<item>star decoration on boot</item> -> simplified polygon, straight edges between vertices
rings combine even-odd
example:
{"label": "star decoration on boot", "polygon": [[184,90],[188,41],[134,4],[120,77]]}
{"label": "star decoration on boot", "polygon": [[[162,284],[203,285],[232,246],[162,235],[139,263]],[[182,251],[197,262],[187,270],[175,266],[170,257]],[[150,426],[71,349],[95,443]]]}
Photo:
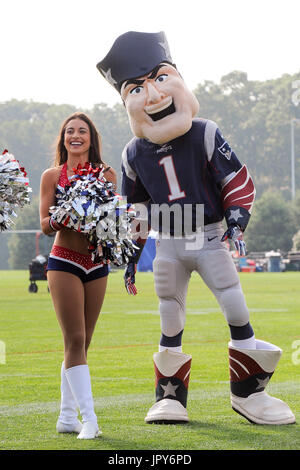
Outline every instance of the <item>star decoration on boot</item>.
{"label": "star decoration on boot", "polygon": [[164,398],[169,395],[176,397],[176,389],[177,389],[179,385],[172,385],[172,384],[169,380],[166,386],[160,384],[164,391]]}
{"label": "star decoration on boot", "polygon": [[266,377],[268,378],[262,379],[256,378],[256,379],[258,383],[258,387],[257,385],[256,390],[261,389],[259,388],[263,388],[264,389],[267,385],[270,379],[270,377]]}

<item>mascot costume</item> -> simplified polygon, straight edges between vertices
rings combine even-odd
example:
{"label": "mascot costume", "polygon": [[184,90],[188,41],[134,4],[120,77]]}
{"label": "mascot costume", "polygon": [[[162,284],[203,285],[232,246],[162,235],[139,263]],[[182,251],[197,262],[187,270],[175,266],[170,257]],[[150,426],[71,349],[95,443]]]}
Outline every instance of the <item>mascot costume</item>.
{"label": "mascot costume", "polygon": [[[175,215],[166,229],[160,218],[156,228],[159,232],[153,268],[155,287],[159,302],[162,335],[160,339],[159,350],[153,357],[154,363],[156,402],[150,409],[145,418],[146,423],[188,422],[187,403],[188,387],[191,368],[191,356],[182,352],[182,338],[186,315],[185,306],[188,284],[192,271],[198,272],[217,300],[228,324],[230,333],[229,358],[231,397],[232,408],[251,422],[259,424],[287,424],[295,422],[295,417],[287,404],[267,394],[265,388],[275,369],[282,353],[280,348],[265,341],[257,340],[249,320],[249,313],[236,269],[225,240],[232,240],[240,254],[245,254],[244,231],[248,223],[255,195],[254,184],[246,165],[242,165],[214,121],[195,117],[200,109],[197,99],[187,87],[172,60],[165,32],[149,33],[130,31],[118,37],[104,59],[97,64],[97,68],[107,81],[119,92],[126,108],[134,137],[125,147],[122,157],[122,193],[129,203],[160,207],[167,205],[172,215],[172,208],[191,208],[190,224],[194,233],[202,234],[201,246],[188,245],[191,234],[182,218],[180,237],[174,233]],[[139,237],[137,244],[139,248],[135,258],[130,259],[125,272],[125,285],[129,293],[136,294],[135,281],[136,265],[146,237]],[[197,207],[203,207],[202,227],[197,222]],[[227,225],[225,233],[222,224],[224,217]]]}

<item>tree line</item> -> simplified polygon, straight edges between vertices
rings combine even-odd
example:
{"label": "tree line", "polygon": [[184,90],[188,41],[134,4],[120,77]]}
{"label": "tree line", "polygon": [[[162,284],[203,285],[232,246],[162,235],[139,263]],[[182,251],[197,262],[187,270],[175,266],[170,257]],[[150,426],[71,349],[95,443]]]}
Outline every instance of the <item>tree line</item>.
{"label": "tree line", "polygon": [[[235,71],[221,78],[220,82],[206,81],[198,85],[194,91],[200,103],[199,116],[216,122],[240,160],[247,165],[255,183],[257,194],[251,219],[245,235],[248,251],[266,251],[276,249],[286,252],[297,246],[296,235],[300,228],[300,195],[298,191],[295,199],[291,201],[291,119],[299,119],[295,124],[294,142],[295,150],[295,172],[296,188],[300,177],[300,103],[295,102],[295,84],[300,83],[300,72],[293,75],[286,74],[279,78],[262,82],[248,80],[247,73]],[[43,171],[53,164],[56,139],[63,121],[73,112],[82,111],[89,115],[101,134],[103,159],[117,170],[120,185],[120,174],[121,154],[124,146],[132,137],[125,108],[121,102],[111,107],[103,103],[96,104],[90,109],[79,109],[71,105],[58,105],[28,101],[11,100],[0,104],[0,151],[6,148],[26,167],[33,192],[31,205],[20,211],[13,228],[19,230],[39,228],[38,200],[40,177]],[[0,234],[0,269],[27,269],[30,261],[35,257],[37,244],[34,234],[8,234],[4,232]],[[53,240],[48,237],[38,239],[40,252],[48,251]]]}

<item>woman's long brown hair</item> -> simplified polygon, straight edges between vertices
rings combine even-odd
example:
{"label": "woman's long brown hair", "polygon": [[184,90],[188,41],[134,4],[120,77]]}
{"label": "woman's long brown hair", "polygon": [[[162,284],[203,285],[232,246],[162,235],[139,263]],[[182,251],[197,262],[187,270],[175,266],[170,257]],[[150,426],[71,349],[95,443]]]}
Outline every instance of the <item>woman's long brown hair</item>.
{"label": "woman's long brown hair", "polygon": [[90,131],[90,135],[91,143],[89,151],[89,162],[94,163],[98,166],[102,164],[105,166],[105,164],[102,160],[101,155],[101,138],[95,126],[89,117],[85,113],[76,112],[68,117],[63,123],[57,140],[55,158],[54,162],[54,166],[58,166],[64,164],[67,160],[68,155],[64,143],[65,132],[67,125],[71,120],[75,119],[79,119],[85,122],[88,126]]}

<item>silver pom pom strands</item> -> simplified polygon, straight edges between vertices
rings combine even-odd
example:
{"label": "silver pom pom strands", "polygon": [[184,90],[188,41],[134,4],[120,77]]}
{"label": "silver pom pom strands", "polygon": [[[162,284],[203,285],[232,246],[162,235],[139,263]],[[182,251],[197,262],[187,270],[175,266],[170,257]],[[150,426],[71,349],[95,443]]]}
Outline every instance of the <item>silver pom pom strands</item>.
{"label": "silver pom pom strands", "polygon": [[89,243],[89,249],[94,263],[111,261],[119,267],[127,263],[130,257],[134,255],[136,248],[132,241],[130,223],[135,214],[130,208],[130,205],[113,191],[113,184],[105,180],[103,168],[94,167],[87,162],[83,167],[79,164],[77,168],[73,169],[74,173],[69,182],[57,197],[57,205],[50,208],[51,219],[64,226],[75,231],[85,234]]}
{"label": "silver pom pom strands", "polygon": [[29,180],[23,166],[22,168],[16,158],[6,150],[0,155],[0,232],[9,228],[13,223],[11,217],[17,217],[15,209],[30,203],[29,193],[32,191],[29,185]]}

